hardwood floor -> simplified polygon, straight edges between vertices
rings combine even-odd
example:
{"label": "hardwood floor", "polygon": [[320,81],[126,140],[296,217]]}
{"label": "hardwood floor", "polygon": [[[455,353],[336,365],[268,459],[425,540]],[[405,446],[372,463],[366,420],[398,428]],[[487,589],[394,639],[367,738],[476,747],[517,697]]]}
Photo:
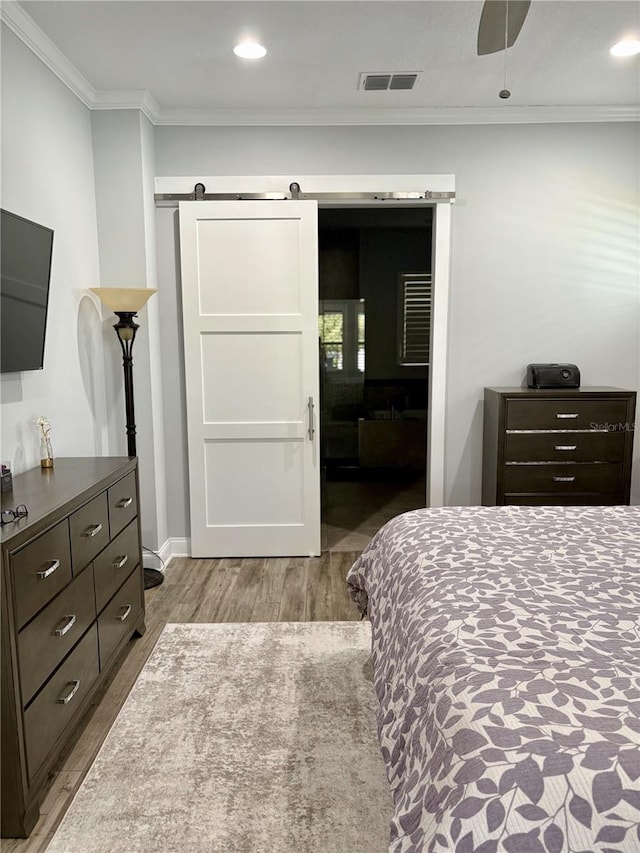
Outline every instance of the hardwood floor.
{"label": "hardwood floor", "polygon": [[362,551],[374,535],[386,522],[402,513],[426,506],[426,479],[424,471],[413,474],[404,474],[391,478],[340,480],[327,481],[323,483],[322,532],[322,549],[332,551]]}
{"label": "hardwood floor", "polygon": [[146,634],[140,639],[130,642],[123,655],[121,666],[105,686],[96,704],[88,713],[80,733],[61,760],[41,809],[40,819],[29,839],[2,839],[1,850],[7,853],[43,853],[74,794],[92,763],[116,716],[138,676],[165,624],[169,622],[242,622],[358,620],[360,616],[348,595],[345,578],[359,551],[326,552],[319,558],[302,558],[195,560],[188,558],[176,558],[167,565],[164,584],[146,592]]}

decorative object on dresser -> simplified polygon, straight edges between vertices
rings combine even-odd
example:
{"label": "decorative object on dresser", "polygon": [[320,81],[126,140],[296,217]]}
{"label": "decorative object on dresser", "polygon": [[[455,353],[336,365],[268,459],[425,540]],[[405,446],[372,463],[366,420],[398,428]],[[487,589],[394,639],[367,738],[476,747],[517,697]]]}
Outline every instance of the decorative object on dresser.
{"label": "decorative object on dresser", "polygon": [[[132,350],[137,330],[140,326],[133,319],[157,290],[153,288],[90,288],[91,292],[95,293],[106,307],[117,315],[119,319],[114,326],[122,351],[124,376],[127,442],[129,456],[133,457],[137,455],[133,383],[133,365]],[[163,573],[157,569],[144,567],[144,588],[149,589],[162,584],[164,577]]]}
{"label": "decorative object on dresser", "polygon": [[1,708],[2,718],[1,767],[1,825],[3,837],[27,836],[36,824],[51,769],[78,726],[93,697],[131,636],[144,634],[144,597],[138,505],[137,459],[122,457],[96,458],[59,458],[51,469],[33,469],[13,478],[13,493],[3,498],[3,508],[26,505],[29,514],[2,525],[2,636]]}
{"label": "decorative object on dresser", "polygon": [[50,436],[51,430],[51,423],[45,416],[40,416],[34,420],[34,424],[38,427],[40,434],[40,464],[42,469],[52,468],[54,460],[52,444]]}
{"label": "decorative object on dresser", "polygon": [[484,388],[484,415],[482,505],[606,505],[629,504],[636,392],[612,387],[583,387],[575,390],[560,389]]}
{"label": "decorative object on dresser", "polygon": [[12,480],[11,463],[8,461],[1,463],[1,492],[10,492],[12,489]]}

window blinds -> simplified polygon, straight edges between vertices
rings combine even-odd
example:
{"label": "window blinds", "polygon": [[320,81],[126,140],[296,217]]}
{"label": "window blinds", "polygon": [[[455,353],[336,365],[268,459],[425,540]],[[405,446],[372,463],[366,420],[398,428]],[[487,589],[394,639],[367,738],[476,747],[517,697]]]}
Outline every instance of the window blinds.
{"label": "window blinds", "polygon": [[399,363],[405,365],[424,366],[430,363],[430,337],[432,294],[432,273],[401,273],[399,279]]}

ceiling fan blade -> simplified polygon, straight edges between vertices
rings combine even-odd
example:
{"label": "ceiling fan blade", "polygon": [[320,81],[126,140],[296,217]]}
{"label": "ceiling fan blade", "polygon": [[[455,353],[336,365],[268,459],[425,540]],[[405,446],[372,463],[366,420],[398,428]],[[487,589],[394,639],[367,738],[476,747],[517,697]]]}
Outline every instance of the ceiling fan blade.
{"label": "ceiling fan blade", "polygon": [[484,55],[505,50],[505,29],[508,4],[508,30],[506,42],[506,47],[511,47],[514,43],[520,32],[529,9],[532,0],[491,0],[485,0],[481,15],[478,33],[477,54]]}

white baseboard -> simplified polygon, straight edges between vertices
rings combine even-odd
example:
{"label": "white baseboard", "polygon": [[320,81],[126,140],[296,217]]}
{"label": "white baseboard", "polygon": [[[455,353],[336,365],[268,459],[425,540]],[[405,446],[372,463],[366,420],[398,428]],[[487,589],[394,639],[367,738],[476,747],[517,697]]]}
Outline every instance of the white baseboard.
{"label": "white baseboard", "polygon": [[171,537],[166,540],[157,552],[160,557],[166,566],[173,557],[190,557],[190,539],[186,537]]}

